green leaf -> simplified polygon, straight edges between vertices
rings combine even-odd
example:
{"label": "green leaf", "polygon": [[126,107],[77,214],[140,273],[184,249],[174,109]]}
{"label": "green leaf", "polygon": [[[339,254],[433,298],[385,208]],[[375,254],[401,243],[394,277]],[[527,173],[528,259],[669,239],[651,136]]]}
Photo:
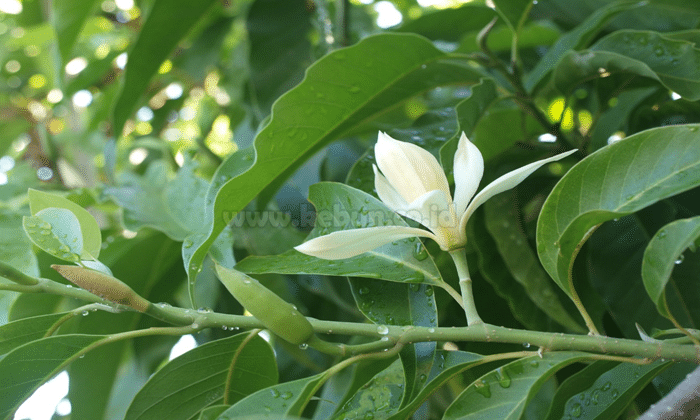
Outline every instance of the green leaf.
{"label": "green leaf", "polygon": [[[603,51],[618,54],[632,59],[632,64],[628,64],[620,60],[611,60],[611,70],[629,67],[628,71],[635,72],[639,71],[641,76],[646,76],[646,71],[639,70],[639,63],[642,63],[655,74],[654,78],[669,88],[687,99],[694,101],[700,99],[700,69],[697,64],[700,60],[700,48],[697,48],[695,42],[665,36],[656,32],[627,30],[625,31],[617,31],[601,39],[591,47],[591,51]],[[590,68],[591,64],[585,59],[580,65]],[[592,60],[599,63],[600,58]]]}
{"label": "green leaf", "polygon": [[125,226],[130,230],[137,231],[143,227],[152,227],[163,232],[173,239],[181,241],[193,233],[204,229],[204,199],[208,184],[194,174],[195,162],[188,159],[174,178],[170,181],[167,166],[163,161],[154,162],[150,165],[143,176],[127,172],[119,174],[116,187],[109,187],[104,189],[104,194],[113,198],[123,209],[123,217]]}
{"label": "green leaf", "polygon": [[313,33],[312,20],[313,12],[305,0],[288,0],[281,2],[274,0],[256,0],[250,5],[246,22],[250,47],[250,82],[255,99],[251,102],[259,105],[261,116],[266,116],[275,100],[302,80],[306,69],[312,61],[312,45],[310,40]]}
{"label": "green leaf", "polygon": [[552,420],[561,418],[568,413],[569,417],[585,420],[604,420],[617,418],[633,402],[635,398],[652,379],[672,365],[672,362],[656,362],[645,365],[639,365],[628,363],[620,363],[611,368],[611,362],[595,362],[577,374],[569,378],[558,390],[547,419]]}
{"label": "green leaf", "polygon": [[397,360],[384,370],[373,377],[368,383],[358,390],[356,394],[337,412],[333,419],[360,419],[371,418],[379,420],[388,418],[398,411],[403,393],[404,376],[401,362]]}
{"label": "green leaf", "polygon": [[[604,112],[598,117],[591,131],[590,135],[591,139],[590,144],[591,151],[594,151],[605,146],[609,137],[619,130],[629,132],[625,126],[633,112],[648,98],[659,89],[657,87],[641,88],[625,90],[617,96],[617,104]],[[554,71],[558,74],[559,69]]]}
{"label": "green leaf", "polygon": [[29,342],[42,338],[52,327],[57,321],[66,315],[66,313],[58,313],[22,319],[0,326],[0,355],[7,353],[20,346]]}
{"label": "green leaf", "polygon": [[83,247],[83,239],[79,222],[75,216],[70,210],[59,208],[46,208],[31,216],[24,216],[23,221],[23,226],[26,234],[35,245],[54,257],[67,261],[76,262],[82,259],[91,259],[91,256],[87,254]]}
{"label": "green leaf", "polygon": [[682,254],[687,248],[695,245],[700,237],[700,216],[688,219],[680,220],[670,223],[656,233],[649,243],[644,253],[644,258],[642,264],[642,278],[647,292],[656,306],[659,313],[667,318],[671,316],[666,300],[665,288],[671,278],[671,274],[675,266],[682,261]]}
{"label": "green leaf", "polygon": [[217,420],[224,411],[231,406],[225,405],[214,405],[216,406],[211,406],[203,410],[197,420]]}
{"label": "green leaf", "polygon": [[0,260],[6,263],[25,274],[36,277],[40,276],[37,259],[32,249],[32,243],[24,232],[21,214],[4,210],[0,210]]}
{"label": "green leaf", "polygon": [[205,408],[213,404],[232,404],[259,390],[276,384],[278,379],[277,366],[273,350],[268,343],[257,335],[251,338],[249,333],[243,333],[231,337],[209,342],[190,351],[171,361],[153,375],[135,397],[126,415],[125,420],[169,419],[174,420],[188,420]]}
{"label": "green leaf", "polygon": [[537,356],[526,357],[510,363],[488,373],[467,387],[448,408],[445,412],[443,419],[447,420],[486,419],[493,419],[512,420],[519,419],[528,401],[533,398],[539,389],[550,376],[563,367],[590,357],[584,353],[568,352],[557,353],[547,353],[541,358]]}
{"label": "green leaf", "polygon": [[50,19],[57,35],[58,46],[61,58],[63,62],[67,62],[76,41],[87,19],[92,15],[95,8],[100,2],[97,0],[76,0],[72,1],[58,1],[50,3],[51,10]]}
{"label": "green leaf", "polygon": [[478,80],[479,74],[461,61],[450,61],[426,39],[412,34],[383,34],[365,38],[354,46],[332,52],[308,68],[305,79],[296,87],[284,95],[274,104],[270,121],[257,136],[255,142],[255,164],[246,172],[231,180],[219,190],[214,207],[214,220],[207,237],[197,244],[188,267],[190,291],[209,247],[227,223],[223,214],[236,214],[265,189],[259,202],[266,202],[273,191],[306,160],[328,143],[360,124],[373,119],[415,95],[441,85],[457,83],[473,83]]}
{"label": "green leaf", "polygon": [[465,32],[474,31],[479,31],[485,27],[496,15],[494,10],[484,5],[476,4],[466,4],[459,7],[431,11],[424,14],[415,20],[409,21],[393,31],[400,32],[412,32],[426,37],[432,40],[455,41],[459,41],[461,37]]}
{"label": "green leaf", "polygon": [[261,420],[266,419],[275,420],[292,416],[301,416],[309,401],[327,378],[327,371],[310,377],[284,383],[260,390],[246,397],[222,413],[217,420],[236,420],[251,417]]}
{"label": "green leaf", "polygon": [[[351,258],[334,261],[323,260],[292,250],[276,256],[252,256],[243,260],[236,265],[237,270],[248,273],[315,274],[376,278],[390,281],[412,283],[425,283],[439,286],[442,282],[439,271],[420,241],[414,237],[389,244]],[[403,219],[388,208],[377,199],[361,191],[339,183],[323,182],[311,186],[309,190],[309,200],[316,208],[316,225],[306,240],[336,231],[364,227],[391,225],[407,226]],[[302,219],[309,220],[314,215],[309,211]]]}
{"label": "green leaf", "polygon": [[104,336],[74,334],[54,336],[33,341],[15,349],[0,360],[0,377],[4,378],[0,385],[0,419],[11,420],[15,409],[41,385],[63,369],[71,360],[76,358],[87,347],[105,338]]}
{"label": "green leaf", "polygon": [[516,208],[513,202],[512,194],[500,194],[487,201],[484,208],[486,227],[493,238],[500,254],[514,279],[522,285],[529,298],[534,302],[536,306],[561,325],[577,332],[585,332],[584,328],[569,314],[560,301],[546,272],[542,269],[535,252],[529,245],[527,237],[522,230]]}
{"label": "green leaf", "polygon": [[569,274],[580,244],[589,236],[596,225],[637,211],[662,199],[690,189],[700,184],[700,137],[697,124],[656,128],[636,134],[593,153],[577,164],[560,180],[544,203],[537,225],[537,250],[543,266],[564,291],[571,296],[572,290]]}
{"label": "green leaf", "polygon": [[532,5],[533,1],[531,0],[494,0],[494,5],[499,13],[506,21],[509,27],[515,32],[520,28],[525,21]]}
{"label": "green leaf", "polygon": [[588,45],[609,21],[616,15],[624,11],[634,7],[638,7],[639,3],[635,1],[624,0],[609,3],[599,8],[587,17],[584,21],[571,31],[561,37],[547,52],[539,61],[535,67],[525,78],[524,84],[527,91],[532,92],[544,79],[551,70],[555,68],[562,57],[571,50],[578,50],[583,48]]}
{"label": "green leaf", "polygon": [[28,193],[31,214],[35,215],[40,211],[47,208],[60,208],[70,210],[75,216],[79,223],[82,236],[83,250],[94,258],[85,258],[86,254],[82,259],[97,259],[100,253],[102,244],[101,233],[99,226],[95,218],[86,210],[72,201],[60,196],[29,188]]}
{"label": "green leaf", "polygon": [[114,107],[113,116],[114,122],[113,131],[117,136],[121,135],[125,123],[134,111],[150,80],[180,41],[206,12],[215,1],[211,0],[203,0],[194,2],[187,0],[154,0],[153,5],[130,52],[125,71],[125,79],[122,91]]}
{"label": "green leaf", "polygon": [[453,377],[462,372],[483,359],[483,356],[471,353],[460,351],[453,351],[437,350],[435,356],[435,361],[432,366],[432,370],[428,376],[427,382],[417,395],[409,401],[404,401],[404,406],[396,413],[387,419],[391,420],[399,420],[409,418],[410,415],[418,409],[429,396],[440,388]]}

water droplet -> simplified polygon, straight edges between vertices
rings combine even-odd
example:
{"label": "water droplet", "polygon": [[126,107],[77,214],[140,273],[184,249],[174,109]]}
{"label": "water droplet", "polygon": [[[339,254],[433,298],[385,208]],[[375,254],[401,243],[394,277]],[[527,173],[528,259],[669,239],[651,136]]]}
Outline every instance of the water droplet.
{"label": "water droplet", "polygon": [[389,332],[389,328],[385,325],[381,325],[377,326],[377,333],[381,335],[387,335]]}
{"label": "water droplet", "polygon": [[497,374],[499,383],[502,388],[506,388],[510,387],[511,383],[511,379],[503,367],[501,367],[497,369],[496,374]]}
{"label": "water droplet", "polygon": [[209,313],[213,312],[211,308],[205,307],[201,307],[196,311],[199,313],[204,313],[202,314]]}
{"label": "water droplet", "polygon": [[611,393],[611,394],[613,398],[617,398],[619,395],[619,391],[617,389],[613,389]]}
{"label": "water droplet", "polygon": [[293,397],[293,393],[289,391],[287,391],[283,393],[282,392],[281,397],[286,400],[287,400]]}
{"label": "water droplet", "polygon": [[665,54],[665,51],[663,47],[659,45],[655,47],[654,52],[657,55],[655,56],[659,56],[659,57]]}
{"label": "water droplet", "polygon": [[425,260],[428,256],[428,252],[427,251],[421,242],[417,242],[414,248],[413,255],[416,260],[421,261]]}
{"label": "water droplet", "polygon": [[358,291],[359,294],[362,295],[366,295],[370,293],[370,289],[367,287],[361,287]]}
{"label": "water droplet", "polygon": [[51,229],[51,227],[52,227],[50,223],[44,221],[38,226],[42,229]]}
{"label": "water droplet", "polygon": [[433,296],[434,292],[432,287],[427,287],[425,291],[425,295],[429,297]]}
{"label": "water droplet", "polygon": [[525,342],[522,344],[525,349],[526,347],[526,349],[531,347],[531,344],[527,342]]}
{"label": "water droplet", "polygon": [[193,241],[189,240],[185,240],[183,244],[183,247],[187,249],[192,247],[193,245]]}
{"label": "water droplet", "polygon": [[362,90],[360,88],[356,86],[352,86],[349,90],[349,92],[354,93],[358,93]]}
{"label": "water droplet", "polygon": [[605,383],[601,389],[603,390],[601,391],[606,391],[610,389],[612,385],[609,381]]}
{"label": "water droplet", "polygon": [[68,253],[70,252],[70,247],[64,244],[59,247],[59,249],[61,252]]}
{"label": "water droplet", "polygon": [[539,367],[539,362],[535,360],[534,360],[529,363],[531,367],[535,368]]}
{"label": "water droplet", "polygon": [[676,259],[674,263],[677,265],[681,264],[684,260],[684,255],[682,254],[677,258],[679,259]]}
{"label": "water droplet", "polygon": [[421,374],[419,377],[419,381],[421,382],[425,382],[427,380],[427,376],[425,374]]}
{"label": "water droplet", "polygon": [[435,333],[436,330],[434,330],[436,329],[432,327],[428,329],[428,332],[431,333]]}
{"label": "water droplet", "polygon": [[409,285],[409,289],[413,292],[417,292],[420,288],[420,284],[418,283],[413,283]]}
{"label": "water droplet", "polygon": [[667,236],[667,232],[664,230],[662,230],[656,235],[660,238],[665,238]]}
{"label": "water droplet", "polygon": [[80,313],[82,314],[80,315],[85,316],[89,315],[89,311],[85,310]]}
{"label": "water droplet", "polygon": [[479,380],[474,383],[475,391],[480,394],[486,398],[491,398],[490,385],[483,380]]}
{"label": "water droplet", "polygon": [[25,222],[25,226],[30,227],[34,227],[36,226],[36,222],[32,220],[28,220]]}
{"label": "water droplet", "polygon": [[302,350],[304,350],[308,349],[308,345],[307,343],[303,343],[299,345],[299,348]]}
{"label": "water droplet", "polygon": [[273,398],[278,398],[280,396],[280,392],[274,388],[270,390],[270,392]]}
{"label": "water droplet", "polygon": [[572,405],[570,412],[571,416],[575,417],[577,418],[581,416],[582,412],[582,408],[581,404],[577,403],[576,403]]}

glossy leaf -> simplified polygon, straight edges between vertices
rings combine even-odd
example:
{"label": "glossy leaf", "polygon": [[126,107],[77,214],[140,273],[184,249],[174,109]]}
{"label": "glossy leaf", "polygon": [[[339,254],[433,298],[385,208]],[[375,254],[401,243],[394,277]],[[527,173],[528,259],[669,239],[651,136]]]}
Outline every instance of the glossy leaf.
{"label": "glossy leaf", "polygon": [[531,248],[526,237],[521,228],[516,208],[513,203],[511,195],[502,194],[492,198],[486,203],[484,212],[485,216],[486,227],[493,238],[500,254],[514,279],[522,285],[529,298],[544,312],[557,322],[573,331],[581,332],[585,331],[578,321],[570,315],[560,301],[546,272],[542,269],[535,252]]}
{"label": "glossy leaf", "polygon": [[[612,60],[612,69],[630,67],[632,72],[637,72],[638,63],[642,63],[654,73],[654,77],[671,90],[675,91],[683,97],[694,101],[700,99],[700,70],[696,64],[700,59],[700,50],[693,41],[672,38],[656,32],[626,30],[628,31],[617,31],[599,40],[591,47],[592,51],[603,51],[621,55],[632,60],[633,64],[628,64],[620,60]],[[585,61],[578,65],[584,68],[591,66]],[[644,77],[646,72],[640,72]]]}
{"label": "glossy leaf", "polygon": [[339,410],[333,418],[335,420],[343,419],[347,418],[352,419],[363,419],[367,418],[380,419],[386,419],[398,411],[403,393],[403,388],[404,376],[401,361],[397,360],[384,370],[373,377],[368,383],[358,390],[356,394]]}
{"label": "glossy leaf", "polygon": [[404,401],[403,406],[398,412],[389,417],[389,420],[397,420],[409,418],[410,415],[417,410],[430,395],[435,392],[456,375],[462,372],[470,367],[474,364],[481,361],[483,356],[467,352],[438,350],[435,355],[435,361],[425,384],[418,394],[408,401]]}
{"label": "glossy leaf", "polygon": [[[597,362],[585,369],[581,373],[570,378],[557,393],[554,403],[548,417],[549,420],[557,419],[564,415],[583,420],[605,420],[619,417],[648,383],[660,373],[667,369],[673,363],[657,361],[646,365],[639,365],[628,363],[621,363],[614,367],[610,368],[609,364],[597,365],[602,362]],[[560,401],[568,395],[559,395],[562,391],[570,389],[573,384],[568,384],[570,382],[583,381],[585,385],[581,391],[570,397],[565,401]],[[601,373],[597,366],[610,369]]]}
{"label": "glossy leaf", "polygon": [[28,275],[36,277],[40,275],[36,256],[32,249],[32,243],[24,232],[22,220],[23,216],[19,213],[0,210],[0,260],[8,264],[14,268]]}
{"label": "glossy leaf", "polygon": [[[424,38],[408,34],[384,34],[366,38],[354,46],[335,51],[308,68],[305,78],[299,85],[285,94],[274,104],[270,121],[256,137],[255,145],[256,155],[255,164],[246,172],[228,182],[218,193],[214,207],[214,220],[207,237],[197,243],[188,268],[189,279],[192,284],[209,247],[226,224],[223,213],[235,214],[263,190],[268,188],[261,198],[263,202],[268,201],[271,192],[302,163],[322,147],[362,122],[369,121],[412,96],[437,86],[453,83],[475,83],[479,75],[463,63],[444,60],[445,55]],[[341,85],[328,80],[342,80]]]}
{"label": "glossy leaf", "polygon": [[484,375],[464,390],[445,412],[444,420],[453,420],[479,419],[488,418],[508,420],[519,419],[528,401],[532,399],[544,382],[558,370],[570,364],[586,359],[587,355],[583,353],[568,352],[548,353],[543,357],[535,356],[528,357],[512,362]]}
{"label": "glossy leaf", "polygon": [[649,243],[644,253],[644,258],[642,264],[642,277],[646,290],[660,314],[666,317],[670,316],[669,309],[666,299],[665,290],[666,286],[671,279],[671,273],[676,265],[682,263],[683,252],[689,247],[694,247],[700,237],[700,216],[688,219],[680,220],[670,223],[656,233]]}
{"label": "glossy leaf", "polygon": [[82,236],[83,248],[85,252],[96,259],[98,258],[101,250],[102,241],[100,228],[95,218],[86,210],[76,203],[61,196],[33,189],[29,189],[28,194],[31,214],[35,215],[40,211],[47,208],[60,208],[70,210],[75,216],[79,223]]}
{"label": "glossy leaf", "polygon": [[473,4],[465,4],[459,7],[439,10],[433,10],[424,14],[417,19],[409,21],[394,30],[398,32],[412,32],[426,37],[432,40],[455,41],[459,41],[461,37],[465,32],[474,31],[479,31],[485,27],[496,15],[494,10],[484,5],[471,3]]}
{"label": "glossy leaf", "polygon": [[540,60],[535,67],[526,77],[524,83],[527,90],[531,91],[537,87],[568,51],[581,49],[588,45],[609,21],[617,14],[633,7],[638,6],[638,2],[623,0],[609,3],[597,9],[575,28],[561,37],[547,52]]}
{"label": "glossy leaf", "polygon": [[36,213],[34,216],[25,216],[23,220],[23,226],[26,234],[35,245],[54,257],[67,261],[76,262],[83,258],[92,258],[84,251],[80,225],[77,218],[70,210],[58,208],[46,208]]}
{"label": "glossy leaf", "polygon": [[231,337],[206,343],[171,361],[153,375],[135,397],[126,415],[125,420],[170,419],[189,419],[211,404],[232,404],[257,391],[275,384],[278,378],[276,361],[272,349],[268,343],[257,335],[251,339],[249,333],[243,333]]}
{"label": "glossy leaf", "polygon": [[3,380],[0,384],[0,419],[11,420],[14,410],[42,384],[51,378],[67,365],[71,359],[75,358],[87,347],[105,338],[104,336],[75,334],[49,337],[33,341],[15,349],[0,360],[0,376]]}
{"label": "glossy leaf", "polygon": [[15,348],[35,340],[43,338],[56,322],[67,314],[65,313],[57,313],[22,319],[0,326],[0,355],[10,352]]}
{"label": "glossy leaf", "polygon": [[[278,256],[251,256],[238,263],[235,269],[248,273],[317,274],[375,278],[398,282],[415,283],[440,284],[442,280],[436,266],[419,240],[411,238],[380,247],[374,250],[348,259],[329,261],[316,258],[291,250]],[[408,226],[401,217],[392,212],[377,199],[363,192],[342,184],[325,182],[311,186],[309,193],[309,200],[316,208],[316,226],[308,236],[307,240],[336,231],[364,227],[388,225]],[[312,214],[302,216],[310,218]]]}
{"label": "glossy leaf", "polygon": [[700,136],[697,125],[686,125],[657,128],[638,133],[598,151],[577,164],[561,179],[545,202],[538,220],[537,237],[537,248],[540,259],[546,270],[565,292],[570,295],[572,286],[569,279],[569,273],[579,246],[588,236],[596,225],[637,211],[667,197],[683,192],[700,184]]}
{"label": "glossy leaf", "polygon": [[150,80],[175,47],[197,22],[210,8],[215,0],[205,0],[194,2],[186,0],[155,0],[134,44],[130,52],[125,70],[125,79],[123,88],[115,105],[113,113],[114,124],[113,132],[120,136],[125,123],[137,107],[139,99],[147,87]]}
{"label": "glossy leaf", "polygon": [[324,372],[310,377],[284,383],[260,390],[239,401],[220,415],[217,420],[235,420],[250,417],[261,420],[266,419],[274,420],[291,416],[300,416],[309,401],[327,378],[328,374]]}
{"label": "glossy leaf", "polygon": [[217,420],[220,415],[230,406],[226,405],[217,405],[215,406],[211,406],[203,410],[197,420]]}

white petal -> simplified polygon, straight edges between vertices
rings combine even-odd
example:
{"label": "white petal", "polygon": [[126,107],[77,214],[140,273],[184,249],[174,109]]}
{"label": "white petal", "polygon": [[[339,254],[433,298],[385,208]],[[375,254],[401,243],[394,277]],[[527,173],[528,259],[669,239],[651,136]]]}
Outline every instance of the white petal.
{"label": "white petal", "polygon": [[417,199],[413,202],[403,211],[398,211],[398,213],[414,220],[428,228],[435,233],[438,229],[457,229],[457,221],[455,217],[453,209],[450,208],[449,198],[445,196],[444,192],[439,190],[435,190],[427,193]]}
{"label": "white petal", "polygon": [[469,205],[461,220],[461,226],[464,228],[468,219],[475,210],[477,208],[487,200],[495,195],[515,187],[544,164],[562,159],[574,153],[578,149],[574,149],[567,152],[556,155],[547,159],[537,161],[505,174],[492,182],[477,194]]}
{"label": "white petal", "polygon": [[375,174],[375,188],[380,199],[384,203],[392,210],[396,212],[399,212],[408,208],[408,203],[403,198],[391,185],[388,181],[379,171],[375,165],[372,166]]}
{"label": "white petal", "polygon": [[343,259],[353,257],[394,241],[417,236],[435,239],[433,234],[422,229],[400,226],[384,226],[332,232],[333,233],[315,238],[294,248],[299,252],[319,258],[329,260]]}
{"label": "white petal", "polygon": [[427,151],[413,144],[396,140],[380,131],[375,149],[375,153],[377,165],[388,181],[401,196],[409,203],[427,192],[434,190],[442,190],[450,197],[449,186],[444,171],[434,156]]}
{"label": "white petal", "polygon": [[454,164],[453,169],[454,173],[455,187],[454,201],[456,214],[461,215],[465,212],[466,208],[476,191],[483,175],[484,167],[484,163],[482,155],[477,147],[467,139],[465,133],[462,133],[454,159]]}

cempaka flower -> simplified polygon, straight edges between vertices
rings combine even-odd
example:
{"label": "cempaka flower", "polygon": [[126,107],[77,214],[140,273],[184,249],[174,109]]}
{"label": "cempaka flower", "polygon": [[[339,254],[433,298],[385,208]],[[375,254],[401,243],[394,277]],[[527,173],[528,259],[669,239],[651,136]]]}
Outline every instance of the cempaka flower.
{"label": "cempaka flower", "polygon": [[429,230],[402,226],[384,226],[338,231],[312,239],[296,247],[299,252],[327,260],[350,258],[396,240],[412,237],[426,237],[435,240],[443,250],[450,251],[464,247],[467,241],[466,232],[466,223],[475,210],[487,200],[497,194],[513,188],[544,164],[561,159],[575,152],[573,150],[523,166],[502,176],[489,184],[474,196],[483,175],[484,165],[483,158],[477,147],[462,132],[454,158],[453,168],[455,183],[454,201],[450,192],[448,181],[442,167],[431,153],[414,144],[396,140],[380,131],[375,149],[376,163],[374,167],[376,191],[382,202],[394,212],[418,222]]}

